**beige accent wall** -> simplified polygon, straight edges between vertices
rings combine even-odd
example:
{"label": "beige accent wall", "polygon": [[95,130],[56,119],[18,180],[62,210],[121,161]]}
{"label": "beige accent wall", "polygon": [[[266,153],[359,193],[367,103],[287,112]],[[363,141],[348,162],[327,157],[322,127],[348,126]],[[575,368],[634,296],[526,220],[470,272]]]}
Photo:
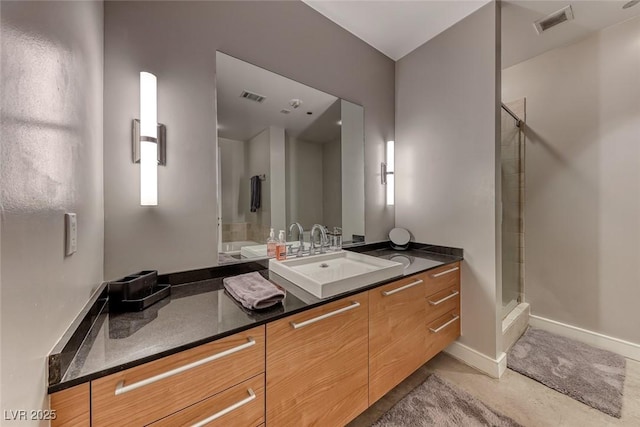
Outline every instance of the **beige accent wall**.
{"label": "beige accent wall", "polygon": [[[22,2],[2,1],[0,5],[1,22],[0,29],[0,132],[1,280],[1,354],[0,409],[3,414],[2,426],[37,426],[46,422],[4,420],[4,411],[48,409],[46,356],[84,305],[103,278],[103,2]],[[64,240],[64,212],[76,212],[78,225],[77,253],[65,257]]]}
{"label": "beige accent wall", "polygon": [[525,236],[525,267],[526,299],[531,305],[531,314],[640,344],[640,315],[636,307],[640,299],[640,129],[640,17],[602,30],[575,44],[554,50],[504,70],[502,74],[503,99],[527,98]]}
{"label": "beige accent wall", "polygon": [[[146,2],[107,2],[105,6],[105,89],[104,111],[105,131],[105,279],[111,279],[146,267],[166,272],[209,266],[215,263],[217,248],[215,62],[215,51],[219,50],[318,89],[364,106],[366,180],[366,234],[369,241],[383,240],[394,224],[394,210],[384,205],[384,189],[379,183],[379,165],[383,158],[383,143],[394,136],[394,62],[376,50],[301,2],[274,1]],[[152,208],[139,207],[139,170],[130,160],[131,120],[139,115],[138,74],[142,69],[155,73],[158,79],[158,120],[167,125],[167,165],[159,168],[159,206]]]}
{"label": "beige accent wall", "polygon": [[500,179],[496,172],[500,158],[499,141],[499,59],[496,55],[496,46],[499,39],[499,15],[496,3],[492,2],[456,24],[397,62],[396,73],[396,225],[410,230],[416,241],[464,248],[465,260],[462,264],[461,293],[462,343],[494,360],[501,351],[500,307],[501,298],[499,243],[500,230],[497,226]]}

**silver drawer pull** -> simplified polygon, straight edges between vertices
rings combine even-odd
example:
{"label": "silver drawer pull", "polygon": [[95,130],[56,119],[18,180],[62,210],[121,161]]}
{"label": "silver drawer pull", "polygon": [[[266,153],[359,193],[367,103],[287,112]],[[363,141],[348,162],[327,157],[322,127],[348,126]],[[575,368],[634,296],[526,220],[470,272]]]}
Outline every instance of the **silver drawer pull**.
{"label": "silver drawer pull", "polygon": [[443,271],[439,273],[433,274],[430,276],[433,278],[437,278],[439,277],[453,272],[459,270],[459,267],[456,266],[456,267]]}
{"label": "silver drawer pull", "polygon": [[401,287],[388,291],[384,291],[381,293],[385,296],[388,296],[404,290],[423,283],[423,280],[417,280]]}
{"label": "silver drawer pull", "polygon": [[453,323],[457,321],[460,317],[459,315],[455,315],[452,319],[436,329],[430,328],[428,329],[433,333],[437,333],[439,332]]}
{"label": "silver drawer pull", "polygon": [[231,412],[252,401],[256,399],[256,396],[253,390],[250,387],[247,391],[249,396],[242,400],[214,414],[207,418],[196,423],[191,426],[193,427],[201,427]]}
{"label": "silver drawer pull", "polygon": [[311,324],[333,316],[353,309],[359,307],[360,303],[354,300],[351,305],[322,315],[299,323],[289,322],[294,329],[298,329]]}
{"label": "silver drawer pull", "polygon": [[252,337],[248,337],[246,343],[221,352],[200,360],[188,364],[163,373],[135,383],[125,386],[123,381],[118,382],[115,391],[115,395],[120,395],[153,383],[178,374],[197,367],[210,362],[224,357],[240,351],[255,345],[256,341]]}
{"label": "silver drawer pull", "polygon": [[434,301],[429,300],[429,304],[435,306],[436,306],[450,299],[455,297],[455,296],[459,295],[459,291],[454,291],[453,293],[439,300],[434,302]]}

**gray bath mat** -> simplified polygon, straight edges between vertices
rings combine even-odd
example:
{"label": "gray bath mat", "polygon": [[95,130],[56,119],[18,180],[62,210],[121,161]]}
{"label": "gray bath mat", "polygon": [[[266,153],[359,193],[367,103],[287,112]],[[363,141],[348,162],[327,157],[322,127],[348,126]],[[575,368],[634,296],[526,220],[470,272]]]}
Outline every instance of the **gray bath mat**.
{"label": "gray bath mat", "polygon": [[441,426],[448,427],[469,426],[522,427],[518,423],[511,419],[494,411],[472,396],[447,382],[435,375],[431,375],[427,380],[417,387],[395,405],[376,422],[372,427],[414,427]]}
{"label": "gray bath mat", "polygon": [[623,388],[625,377],[625,357],[538,329],[529,328],[508,353],[507,360],[508,367],[551,388],[614,417],[621,418]]}

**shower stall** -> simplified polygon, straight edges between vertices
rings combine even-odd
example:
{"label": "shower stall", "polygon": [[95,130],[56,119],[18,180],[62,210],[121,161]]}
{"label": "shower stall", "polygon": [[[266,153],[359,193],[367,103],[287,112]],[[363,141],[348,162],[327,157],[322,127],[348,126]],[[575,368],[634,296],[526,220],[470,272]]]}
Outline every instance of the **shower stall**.
{"label": "shower stall", "polygon": [[502,103],[501,116],[501,171],[502,193],[502,310],[503,319],[507,316],[523,301],[524,293],[524,168],[524,133],[523,135],[525,102],[524,99],[507,104]]}

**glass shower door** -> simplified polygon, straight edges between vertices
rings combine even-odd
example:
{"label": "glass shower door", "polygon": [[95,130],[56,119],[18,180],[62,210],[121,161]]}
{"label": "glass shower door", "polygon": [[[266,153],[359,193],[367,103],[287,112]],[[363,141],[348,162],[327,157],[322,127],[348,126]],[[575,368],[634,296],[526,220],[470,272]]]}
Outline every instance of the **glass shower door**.
{"label": "glass shower door", "polygon": [[502,206],[502,313],[504,318],[521,300],[523,276],[523,253],[524,249],[523,208],[524,177],[523,158],[523,137],[517,120],[512,116],[512,112],[502,107],[501,112],[501,156]]}

